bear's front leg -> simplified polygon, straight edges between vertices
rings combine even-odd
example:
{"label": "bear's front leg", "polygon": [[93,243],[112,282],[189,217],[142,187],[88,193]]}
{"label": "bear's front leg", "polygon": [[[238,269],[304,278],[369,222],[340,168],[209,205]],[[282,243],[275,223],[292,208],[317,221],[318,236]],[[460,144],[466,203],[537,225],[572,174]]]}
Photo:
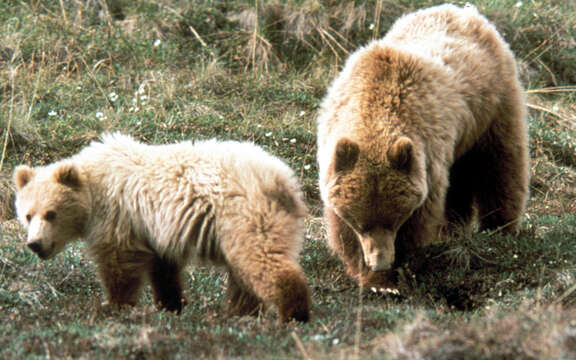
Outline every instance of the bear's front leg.
{"label": "bear's front leg", "polygon": [[149,265],[151,261],[151,254],[147,252],[137,251],[122,251],[102,243],[102,245],[90,248],[90,252],[97,266],[100,279],[108,301],[108,305],[115,307],[121,307],[127,305],[132,306],[136,305],[141,287],[145,278],[145,270]]}
{"label": "bear's front leg", "polygon": [[133,306],[137,303],[139,292],[143,282],[143,277],[141,272],[128,271],[120,268],[101,265],[98,271],[107,299],[107,304],[114,307],[121,307],[126,305]]}
{"label": "bear's front leg", "polygon": [[443,199],[444,192],[438,192],[439,196],[430,197],[420,209],[416,210],[412,216],[402,225],[398,232],[396,242],[396,258],[395,267],[400,267],[406,265],[414,273],[418,273],[427,260],[424,254],[428,246],[439,243],[444,240],[446,225],[444,218],[445,211]]}
{"label": "bear's front leg", "polygon": [[359,241],[354,233],[336,214],[331,208],[325,207],[324,212],[325,222],[327,226],[327,239],[329,245],[345,264],[348,275],[356,279],[359,279],[363,262],[363,256],[361,247]]}
{"label": "bear's front leg", "polygon": [[182,293],[182,268],[177,264],[168,260],[156,257],[152,263],[149,273],[150,279],[154,293],[155,303],[162,309],[175,312],[179,314],[184,306],[187,302]]}

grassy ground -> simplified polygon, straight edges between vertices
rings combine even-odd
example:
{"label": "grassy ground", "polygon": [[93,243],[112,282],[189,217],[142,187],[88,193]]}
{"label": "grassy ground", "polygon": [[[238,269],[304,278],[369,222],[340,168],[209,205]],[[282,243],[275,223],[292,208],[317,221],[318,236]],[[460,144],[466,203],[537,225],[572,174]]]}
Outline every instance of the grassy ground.
{"label": "grassy ground", "polygon": [[[0,121],[2,148],[0,187],[0,325],[0,358],[337,358],[454,359],[463,358],[559,359],[576,357],[576,110],[576,42],[576,5],[569,1],[473,1],[502,31],[520,60],[523,80],[528,92],[532,160],[532,195],[521,234],[515,238],[486,233],[424,250],[418,257],[424,268],[413,274],[408,266],[401,271],[402,298],[363,293],[346,277],[338,259],[325,247],[316,180],[314,114],[329,82],[351,50],[382,34],[401,13],[438,3],[432,0],[330,1],[295,0],[277,1],[162,1],[64,0],[52,2],[15,0],[0,2]],[[125,131],[147,142],[165,143],[183,139],[213,137],[254,141],[287,161],[300,176],[311,209],[301,261],[307,273],[313,295],[313,321],[307,325],[278,325],[272,312],[256,318],[224,318],[219,310],[226,278],[212,268],[190,268],[186,280],[190,303],[180,317],[154,310],[150,292],[145,292],[140,306],[130,311],[110,312],[101,307],[103,296],[91,263],[86,259],[80,242],[50,262],[41,262],[24,246],[24,232],[13,219],[10,173],[17,163],[44,164],[74,153],[103,131]]]}

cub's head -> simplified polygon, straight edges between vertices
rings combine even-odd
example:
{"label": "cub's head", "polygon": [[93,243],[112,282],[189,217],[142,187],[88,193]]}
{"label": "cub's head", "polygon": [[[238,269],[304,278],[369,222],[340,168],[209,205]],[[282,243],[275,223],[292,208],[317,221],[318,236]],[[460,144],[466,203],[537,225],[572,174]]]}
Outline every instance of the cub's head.
{"label": "cub's head", "polygon": [[51,165],[46,167],[32,168],[24,165],[16,168],[14,172],[14,182],[16,186],[16,210],[18,218],[28,231],[27,240],[27,246],[42,259],[50,259],[65,248],[68,243],[82,235],[89,212],[89,199],[87,185],[82,174],[73,164],[64,162]]}
{"label": "cub's head", "polygon": [[395,241],[397,232],[415,210],[422,205],[428,193],[423,155],[418,153],[415,145],[411,139],[401,136],[393,143],[378,160],[374,160],[374,156],[366,156],[375,151],[370,149],[363,150],[359,144],[346,138],[340,139],[336,146],[322,193],[324,203],[346,224],[352,229],[357,236],[363,250],[364,262],[374,271],[383,271],[391,268],[395,259]]}

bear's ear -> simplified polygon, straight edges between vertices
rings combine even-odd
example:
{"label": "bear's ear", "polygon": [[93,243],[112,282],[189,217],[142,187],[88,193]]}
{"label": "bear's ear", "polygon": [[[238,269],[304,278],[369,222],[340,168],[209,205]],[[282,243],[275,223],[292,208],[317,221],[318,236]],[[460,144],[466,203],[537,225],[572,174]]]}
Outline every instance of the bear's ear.
{"label": "bear's ear", "polygon": [[410,170],[414,155],[413,144],[412,140],[407,137],[402,136],[396,140],[396,141],[388,151],[388,159],[391,165],[394,169],[401,170],[409,171]]}
{"label": "bear's ear", "polygon": [[334,168],[337,173],[348,171],[353,169],[358,159],[359,153],[359,148],[358,144],[347,138],[343,138],[338,141],[336,147],[334,159]]}
{"label": "bear's ear", "polygon": [[64,163],[59,165],[56,169],[54,173],[54,178],[56,182],[74,189],[79,189],[82,185],[82,183],[79,171],[75,165],[71,163]]}
{"label": "bear's ear", "polygon": [[35,175],[35,170],[26,165],[21,165],[16,168],[14,172],[13,179],[17,189],[18,190],[22,189],[25,185],[29,183]]}

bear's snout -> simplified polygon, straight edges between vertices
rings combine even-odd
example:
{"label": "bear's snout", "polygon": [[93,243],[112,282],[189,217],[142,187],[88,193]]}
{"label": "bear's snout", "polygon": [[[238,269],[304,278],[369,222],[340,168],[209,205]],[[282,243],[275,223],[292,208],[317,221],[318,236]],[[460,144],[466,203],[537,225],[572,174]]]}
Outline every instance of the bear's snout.
{"label": "bear's snout", "polygon": [[48,256],[47,252],[44,249],[42,245],[41,240],[37,240],[32,242],[27,243],[28,248],[34,252],[36,254],[42,259],[46,259]]}
{"label": "bear's snout", "polygon": [[369,268],[373,271],[384,271],[392,268],[395,258],[395,252],[394,243],[396,235],[394,231],[380,228],[377,228],[369,232],[358,234],[364,256],[364,261]]}
{"label": "bear's snout", "polygon": [[35,242],[28,243],[27,245],[33,252],[37,253],[41,252],[42,248],[42,247],[39,241],[35,241]]}
{"label": "bear's snout", "polygon": [[393,262],[384,255],[386,254],[378,253],[373,253],[365,257],[365,261],[372,271],[379,272],[377,271],[382,271],[391,270]]}

